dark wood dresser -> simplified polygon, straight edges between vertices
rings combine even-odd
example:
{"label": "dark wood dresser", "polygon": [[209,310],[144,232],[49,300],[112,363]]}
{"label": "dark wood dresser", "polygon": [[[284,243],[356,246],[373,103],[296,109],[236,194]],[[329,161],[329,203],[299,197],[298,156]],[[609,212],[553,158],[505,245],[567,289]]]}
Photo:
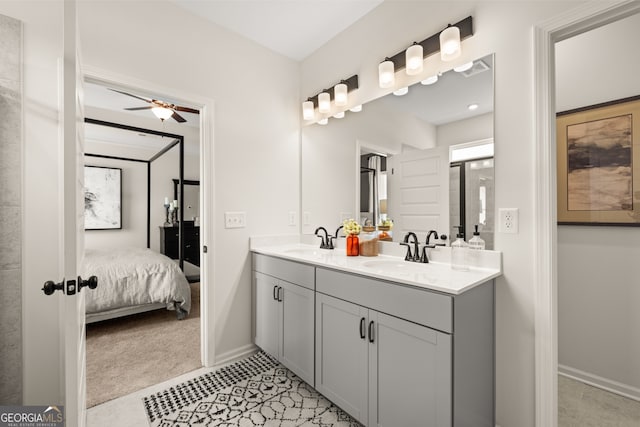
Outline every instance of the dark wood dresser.
{"label": "dark wood dresser", "polygon": [[[193,221],[184,221],[184,261],[188,262],[196,266],[200,266],[200,252],[199,247],[200,241],[199,237],[200,227],[194,225]],[[160,226],[160,252],[172,259],[179,259],[179,228],[177,224],[172,227],[166,227]]]}

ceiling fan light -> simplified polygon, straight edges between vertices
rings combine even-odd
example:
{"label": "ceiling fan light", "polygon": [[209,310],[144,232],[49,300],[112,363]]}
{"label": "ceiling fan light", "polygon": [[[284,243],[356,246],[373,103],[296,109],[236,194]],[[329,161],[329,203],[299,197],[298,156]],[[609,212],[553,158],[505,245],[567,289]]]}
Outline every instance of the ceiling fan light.
{"label": "ceiling fan light", "polygon": [[314,117],[314,103],[311,101],[306,101],[302,103],[303,119],[306,120],[312,120]]}
{"label": "ceiling fan light", "polygon": [[318,106],[318,108],[319,112],[323,114],[329,113],[331,108],[330,101],[330,94],[327,92],[323,92],[318,95],[319,108]]}
{"label": "ceiling fan light", "polygon": [[389,60],[385,60],[385,61],[379,64],[379,84],[380,88],[388,88],[392,87],[395,83],[395,74],[394,65],[393,61]]}
{"label": "ceiling fan light", "polygon": [[336,106],[346,106],[348,102],[348,89],[347,85],[343,83],[338,83],[334,88],[334,98]]}
{"label": "ceiling fan light", "polygon": [[443,30],[440,34],[439,38],[440,42],[440,47],[441,59],[446,62],[451,61],[459,57],[461,53],[461,49],[460,32],[459,28],[455,26],[450,26]]}
{"label": "ceiling fan light", "polygon": [[171,109],[162,107],[154,107],[153,106],[152,111],[156,117],[162,121],[163,121],[169,118],[173,115],[173,111]]}
{"label": "ceiling fan light", "polygon": [[407,49],[405,54],[406,56],[406,71],[407,75],[415,75],[420,74],[423,70],[423,47],[419,44],[415,43]]}

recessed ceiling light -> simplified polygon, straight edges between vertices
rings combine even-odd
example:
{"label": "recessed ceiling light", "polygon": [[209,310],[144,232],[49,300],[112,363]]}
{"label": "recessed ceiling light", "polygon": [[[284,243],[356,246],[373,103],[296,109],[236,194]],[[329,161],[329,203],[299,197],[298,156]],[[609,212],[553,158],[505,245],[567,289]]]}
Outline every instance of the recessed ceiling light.
{"label": "recessed ceiling light", "polygon": [[324,118],[320,120],[319,119],[318,124],[323,125],[329,124],[328,123],[328,118]]}
{"label": "recessed ceiling light", "polygon": [[473,61],[463,64],[460,65],[456,67],[454,67],[454,71],[459,72],[463,72],[468,70],[472,68],[474,63],[473,64]]}
{"label": "recessed ceiling light", "polygon": [[467,110],[473,111],[477,109],[478,109],[479,105],[474,103],[475,104],[469,104],[467,108],[469,109]]}
{"label": "recessed ceiling light", "polygon": [[438,80],[438,75],[434,75],[432,76],[427,78],[421,81],[421,84],[424,85],[430,85],[436,83]]}
{"label": "recessed ceiling light", "polygon": [[408,93],[408,87],[405,87],[398,89],[393,92],[394,95],[398,96],[402,96]]}
{"label": "recessed ceiling light", "polygon": [[343,110],[342,112],[336,113],[333,117],[337,119],[340,119],[345,117],[345,113]]}
{"label": "recessed ceiling light", "polygon": [[357,105],[350,109],[351,112],[361,112],[362,110],[362,105],[360,104],[361,105]]}

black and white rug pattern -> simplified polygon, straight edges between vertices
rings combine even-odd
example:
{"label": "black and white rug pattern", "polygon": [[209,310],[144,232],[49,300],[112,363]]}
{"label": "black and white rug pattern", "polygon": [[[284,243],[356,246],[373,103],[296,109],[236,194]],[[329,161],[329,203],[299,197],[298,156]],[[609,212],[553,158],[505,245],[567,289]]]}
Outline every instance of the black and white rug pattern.
{"label": "black and white rug pattern", "polygon": [[265,353],[260,352],[255,355],[226,367],[191,380],[144,398],[143,401],[149,422],[151,427],[231,426],[308,427],[362,427],[358,423],[286,368]]}

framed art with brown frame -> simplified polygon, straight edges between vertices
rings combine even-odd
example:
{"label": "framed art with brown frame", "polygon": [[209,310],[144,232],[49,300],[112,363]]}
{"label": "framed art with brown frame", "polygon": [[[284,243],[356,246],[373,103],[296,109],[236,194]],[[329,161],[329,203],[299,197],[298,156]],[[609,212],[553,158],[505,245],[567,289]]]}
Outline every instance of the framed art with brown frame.
{"label": "framed art with brown frame", "polygon": [[617,225],[640,226],[640,140],[634,132],[640,129],[640,95],[618,100],[558,113],[556,118],[557,130],[557,163],[558,225]]}

